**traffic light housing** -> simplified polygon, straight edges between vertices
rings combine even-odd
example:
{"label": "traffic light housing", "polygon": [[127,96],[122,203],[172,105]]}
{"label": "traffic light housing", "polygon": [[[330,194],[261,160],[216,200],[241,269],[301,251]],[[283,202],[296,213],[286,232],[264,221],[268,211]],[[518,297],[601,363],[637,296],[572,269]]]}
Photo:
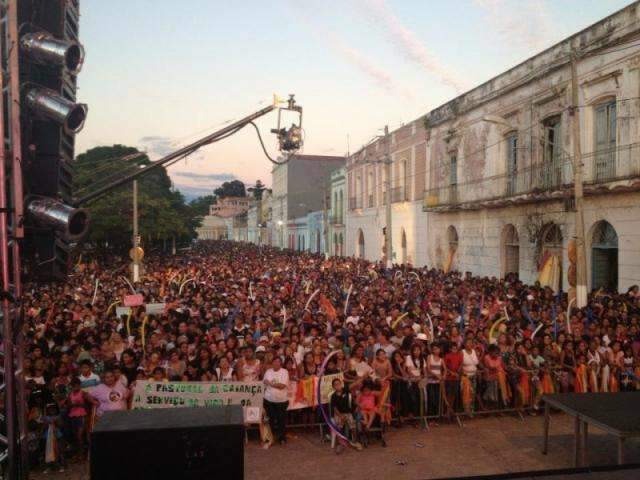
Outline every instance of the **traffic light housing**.
{"label": "traffic light housing", "polygon": [[82,129],[87,115],[87,106],[76,102],[76,79],[84,60],[84,49],[78,40],[79,0],[19,0],[18,5],[20,98],[21,96],[20,123],[22,154],[22,172],[24,196],[24,262],[28,272],[39,277],[64,277],[69,271],[72,248],[88,231],[88,213],[84,210],[71,207],[73,188],[73,169],[75,134]]}

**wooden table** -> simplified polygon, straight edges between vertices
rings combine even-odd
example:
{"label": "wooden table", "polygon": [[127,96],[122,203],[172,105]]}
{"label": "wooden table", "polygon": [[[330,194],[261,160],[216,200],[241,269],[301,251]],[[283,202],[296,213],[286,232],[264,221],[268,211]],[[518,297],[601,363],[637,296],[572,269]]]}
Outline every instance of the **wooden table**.
{"label": "wooden table", "polygon": [[546,454],[548,450],[550,419],[550,409],[555,408],[575,417],[575,427],[574,462],[576,467],[585,466],[587,462],[588,434],[589,424],[617,437],[618,453],[617,463],[621,466],[624,462],[624,443],[627,438],[640,437],[640,392],[619,392],[617,393],[569,393],[545,395],[542,399],[545,403],[544,434],[542,454]]}

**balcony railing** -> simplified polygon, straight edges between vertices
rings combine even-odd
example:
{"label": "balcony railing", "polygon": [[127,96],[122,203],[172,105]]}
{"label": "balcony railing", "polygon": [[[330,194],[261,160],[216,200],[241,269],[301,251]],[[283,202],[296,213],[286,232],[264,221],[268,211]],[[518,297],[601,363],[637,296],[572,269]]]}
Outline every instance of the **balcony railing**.
{"label": "balcony railing", "polygon": [[391,189],[392,195],[392,202],[395,203],[403,202],[408,200],[407,196],[407,192],[404,186],[400,186],[402,187],[396,187]]}
{"label": "balcony railing", "polygon": [[[566,154],[547,162],[537,164],[506,173],[475,180],[425,190],[423,203],[425,210],[438,209],[442,207],[455,208],[466,208],[475,205],[482,206],[482,202],[492,202],[514,197],[523,197],[524,202],[528,194],[548,193],[565,189],[572,186],[574,181],[573,158]],[[640,142],[610,149],[602,150],[583,155],[582,159],[583,169],[583,181],[585,188],[606,183],[640,177]]]}

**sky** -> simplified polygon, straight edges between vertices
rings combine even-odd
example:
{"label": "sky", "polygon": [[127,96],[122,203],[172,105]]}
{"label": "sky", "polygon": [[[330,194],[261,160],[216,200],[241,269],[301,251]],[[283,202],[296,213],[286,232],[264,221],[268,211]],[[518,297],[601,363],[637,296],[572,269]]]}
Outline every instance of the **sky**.
{"label": "sky", "polygon": [[[357,149],[388,125],[393,130],[631,3],[627,0],[253,0],[81,0],[80,36],[86,51],[85,65],[78,79],[78,99],[89,106],[88,120],[76,140],[77,154],[99,145],[126,144],[146,150],[153,160],[270,104],[274,93],[283,98],[292,93],[303,108],[304,154],[341,155]],[[209,146],[169,169],[175,187],[189,197],[208,194],[223,182],[237,178],[248,184],[260,179],[270,186],[271,163],[263,154],[253,128],[249,127],[229,138]],[[277,156],[275,136],[268,131],[276,126],[277,114],[271,113],[257,122],[271,156]]]}

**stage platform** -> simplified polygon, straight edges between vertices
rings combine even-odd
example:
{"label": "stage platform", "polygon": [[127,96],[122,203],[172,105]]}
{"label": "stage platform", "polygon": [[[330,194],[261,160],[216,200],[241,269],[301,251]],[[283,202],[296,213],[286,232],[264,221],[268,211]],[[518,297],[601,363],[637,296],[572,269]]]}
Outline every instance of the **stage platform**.
{"label": "stage platform", "polygon": [[574,435],[575,439],[574,452],[574,462],[576,467],[587,465],[588,433],[589,424],[617,437],[618,446],[618,465],[624,465],[624,443],[628,438],[640,438],[640,392],[619,392],[617,393],[569,393],[546,395],[542,397],[545,404],[545,414],[543,448],[542,453],[547,454],[549,441],[550,413],[551,408],[558,409],[575,418]]}

